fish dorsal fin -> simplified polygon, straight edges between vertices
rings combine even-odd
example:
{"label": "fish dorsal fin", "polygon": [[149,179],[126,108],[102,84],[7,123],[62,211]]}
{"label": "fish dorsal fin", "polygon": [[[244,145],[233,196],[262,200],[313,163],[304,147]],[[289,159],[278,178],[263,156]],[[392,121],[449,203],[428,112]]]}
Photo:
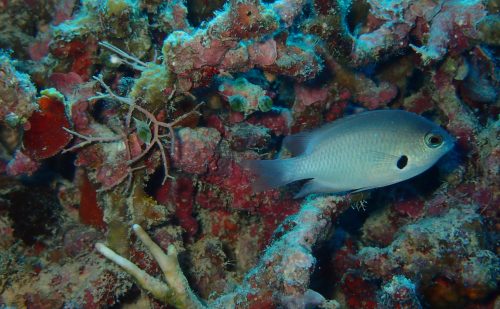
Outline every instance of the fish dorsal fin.
{"label": "fish dorsal fin", "polygon": [[311,131],[305,131],[292,135],[286,136],[283,142],[283,146],[291,152],[292,156],[296,156],[309,153],[311,152],[313,148],[316,141],[320,140],[330,133],[330,131],[341,125],[344,125],[359,116],[361,114],[355,114],[334,121],[323,125],[320,127]]}
{"label": "fish dorsal fin", "polygon": [[378,110],[374,111],[363,112],[347,116],[326,124],[314,130],[301,132],[297,134],[288,136],[283,140],[283,146],[291,152],[294,157],[302,154],[306,154],[312,151],[317,142],[332,136],[334,134],[342,134],[354,127],[369,124],[375,116],[378,120],[382,119],[386,121],[394,121],[408,115],[410,113],[400,110]]}
{"label": "fish dorsal fin", "polygon": [[335,132],[342,132],[345,130],[350,130],[354,127],[357,127],[372,123],[373,120],[382,121],[389,123],[399,120],[400,121],[405,121],[410,114],[412,118],[416,116],[408,112],[401,110],[374,110],[368,111],[361,112],[347,116],[345,116],[332,122],[325,124],[319,128],[314,130],[315,135],[324,137],[329,135]]}
{"label": "fish dorsal fin", "polygon": [[298,156],[302,154],[309,153],[312,149],[311,144],[313,143],[312,140],[315,135],[311,132],[302,132],[297,134],[286,136],[283,142],[283,146],[291,152],[292,156]]}

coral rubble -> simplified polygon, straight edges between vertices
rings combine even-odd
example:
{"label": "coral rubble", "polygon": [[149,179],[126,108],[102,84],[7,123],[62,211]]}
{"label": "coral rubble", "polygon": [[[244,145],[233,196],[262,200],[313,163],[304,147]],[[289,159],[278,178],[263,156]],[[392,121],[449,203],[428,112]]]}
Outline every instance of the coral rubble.
{"label": "coral rubble", "polygon": [[[500,27],[498,2],[483,0],[390,1],[310,0],[202,0],[4,0],[0,2],[0,308],[261,308],[497,308],[500,304],[499,292],[500,118]],[[456,138],[455,148],[427,172],[407,182],[362,193],[292,199],[298,184],[258,193],[251,191],[255,176],[244,167],[243,160],[289,156],[282,138],[361,111],[387,108],[408,110],[433,120]]]}

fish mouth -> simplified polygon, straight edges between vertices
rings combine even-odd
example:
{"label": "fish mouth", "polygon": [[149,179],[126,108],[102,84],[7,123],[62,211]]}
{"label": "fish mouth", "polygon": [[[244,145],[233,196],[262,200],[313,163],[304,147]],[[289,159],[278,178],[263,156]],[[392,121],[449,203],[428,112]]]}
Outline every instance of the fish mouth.
{"label": "fish mouth", "polygon": [[444,154],[452,150],[455,146],[458,141],[458,139],[450,135],[448,135],[443,146],[443,154]]}

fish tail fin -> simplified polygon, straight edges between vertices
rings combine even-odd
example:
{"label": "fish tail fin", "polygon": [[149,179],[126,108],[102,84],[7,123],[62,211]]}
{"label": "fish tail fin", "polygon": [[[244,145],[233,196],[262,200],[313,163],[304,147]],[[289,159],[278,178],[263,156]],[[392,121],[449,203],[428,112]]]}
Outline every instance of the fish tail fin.
{"label": "fish tail fin", "polygon": [[295,162],[295,158],[291,158],[289,159],[265,160],[244,160],[241,164],[244,168],[249,170],[257,177],[251,185],[255,193],[282,186],[297,180],[294,176]]}

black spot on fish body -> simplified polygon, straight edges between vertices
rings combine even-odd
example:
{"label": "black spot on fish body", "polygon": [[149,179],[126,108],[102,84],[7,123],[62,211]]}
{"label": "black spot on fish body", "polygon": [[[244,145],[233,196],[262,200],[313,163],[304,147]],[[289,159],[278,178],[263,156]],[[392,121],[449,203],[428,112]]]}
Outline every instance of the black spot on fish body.
{"label": "black spot on fish body", "polygon": [[403,155],[398,159],[397,164],[396,164],[399,169],[402,169],[407,166],[408,161],[408,157],[405,155]]}

